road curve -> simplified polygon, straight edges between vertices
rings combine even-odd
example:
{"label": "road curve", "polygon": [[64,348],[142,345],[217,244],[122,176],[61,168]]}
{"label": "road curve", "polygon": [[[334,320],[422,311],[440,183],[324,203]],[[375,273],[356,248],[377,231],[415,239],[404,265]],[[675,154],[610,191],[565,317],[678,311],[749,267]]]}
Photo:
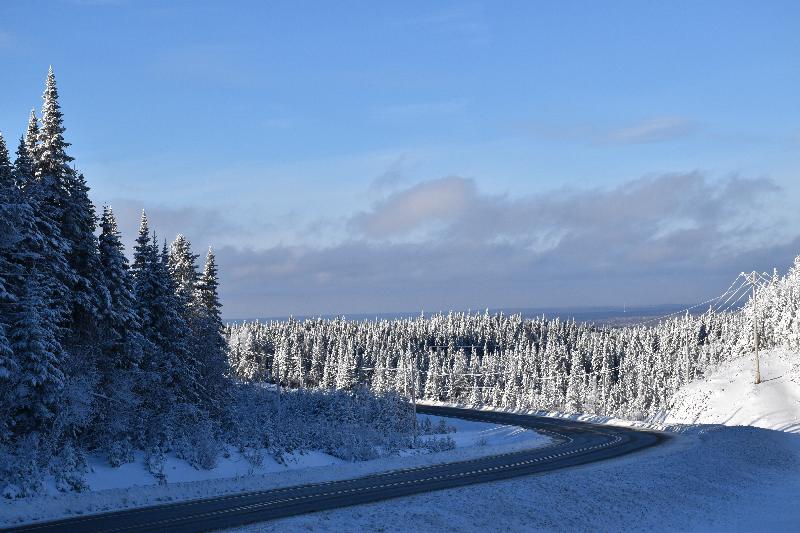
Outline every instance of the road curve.
{"label": "road curve", "polygon": [[366,503],[438,490],[547,472],[617,457],[659,444],[668,437],[660,433],[528,415],[437,406],[419,406],[417,412],[479,421],[521,426],[544,433],[555,439],[555,444],[547,447],[483,457],[471,460],[393,471],[346,480],[313,484],[210,498],[33,524],[9,530],[32,532],[115,532],[146,531],[193,532],[237,526],[284,517]]}

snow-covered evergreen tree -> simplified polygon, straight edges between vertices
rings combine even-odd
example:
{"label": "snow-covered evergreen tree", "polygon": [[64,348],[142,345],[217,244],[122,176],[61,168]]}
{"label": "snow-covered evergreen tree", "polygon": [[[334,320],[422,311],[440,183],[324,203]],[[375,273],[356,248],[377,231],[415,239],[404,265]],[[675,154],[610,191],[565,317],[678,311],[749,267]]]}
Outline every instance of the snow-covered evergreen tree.
{"label": "snow-covered evergreen tree", "polygon": [[136,394],[136,389],[142,384],[139,367],[146,345],[140,331],[141,325],[137,314],[132,280],[113,212],[110,207],[104,207],[100,221],[99,258],[104,287],[109,297],[108,305],[104,309],[100,324],[101,355],[96,363],[99,376],[99,390],[97,411],[93,429],[96,444],[107,451],[111,465],[118,465],[133,459],[133,446],[138,417],[137,408],[141,401]]}
{"label": "snow-covered evergreen tree", "polygon": [[38,120],[33,108],[30,113],[26,133],[20,139],[16,154],[15,167],[17,178],[17,185],[20,189],[24,189],[32,184],[35,177],[35,154],[39,133]]}
{"label": "snow-covered evergreen tree", "polygon": [[21,297],[12,318],[10,340],[19,368],[14,377],[10,409],[15,433],[22,434],[46,431],[46,426],[55,415],[60,392],[64,385],[63,361],[64,357],[63,350],[54,335],[54,315],[44,304],[39,284],[35,278],[30,278]]}
{"label": "snow-covered evergreen tree", "polygon": [[[15,432],[37,430],[44,427],[57,403],[54,396],[64,382],[61,364],[64,355],[56,337],[60,331],[45,288],[57,287],[57,282],[50,277],[60,269],[67,270],[62,254],[55,252],[49,256],[45,255],[47,241],[41,234],[41,230],[48,227],[35,210],[36,203],[19,189],[19,183],[31,177],[19,175],[17,166],[12,166],[4,140],[0,137],[0,327],[3,331],[0,340],[4,378],[0,384],[0,399],[3,403],[7,428],[16,427]],[[23,159],[28,150],[23,143],[22,147]]]}
{"label": "snow-covered evergreen tree", "polygon": [[[167,352],[173,354],[177,363],[175,369],[176,373],[173,377],[174,388],[179,400],[189,404],[195,404],[201,395],[201,390],[205,387],[200,381],[200,364],[191,351],[191,339],[192,331],[190,325],[184,318],[188,313],[178,293],[170,271],[169,262],[169,250],[165,239],[156,262],[156,276],[159,280],[159,295],[156,299],[156,305],[158,320],[157,327],[161,336],[163,349]],[[154,249],[157,250],[155,233],[153,239]]]}
{"label": "snow-covered evergreen tree", "polygon": [[[15,164],[16,179],[25,192],[26,200],[35,212],[36,233],[41,238],[35,263],[40,275],[42,302],[54,313],[56,330],[52,332],[60,340],[66,331],[61,327],[69,322],[71,315],[71,288],[77,279],[67,260],[71,245],[62,235],[63,207],[65,191],[61,184],[61,176],[70,160],[66,159],[62,162],[61,168],[54,173],[54,159],[61,156],[68,158],[57,141],[55,146],[42,147],[42,133],[33,110],[30,117],[26,134],[18,149]],[[60,124],[60,114],[54,117],[52,113],[48,113],[48,125],[57,128]],[[63,137],[51,129],[46,137],[49,144],[54,138],[63,142]]]}
{"label": "snow-covered evergreen tree", "polygon": [[136,302],[133,290],[133,283],[114,214],[110,207],[104,207],[100,223],[101,233],[99,239],[99,258],[105,287],[109,297],[109,304],[104,310],[104,315],[101,322],[104,335],[103,352],[105,366],[117,368],[135,368],[140,361],[142,348],[140,331],[141,325],[136,312]]}
{"label": "snow-covered evergreen tree", "polygon": [[[22,273],[13,257],[14,247],[20,240],[18,224],[18,204],[16,200],[19,196],[14,176],[14,168],[10,160],[8,150],[3,137],[0,132],[0,237],[0,284],[0,383],[9,380],[18,368],[7,334],[17,299],[14,286],[19,279]],[[2,439],[2,429],[0,429],[0,439]]]}
{"label": "snow-covered evergreen tree", "polygon": [[109,303],[100,274],[97,241],[94,232],[97,222],[94,206],[89,199],[85,178],[69,166],[74,159],[65,152],[70,145],[64,138],[65,130],[54,73],[51,67],[48,73],[43,99],[41,122],[36,145],[28,148],[33,150],[35,177],[44,189],[44,202],[60,230],[60,237],[66,241],[66,259],[70,274],[68,292],[65,296],[66,313],[65,320],[68,344],[76,345],[77,350],[84,349],[94,342],[101,312]]}
{"label": "snow-covered evergreen tree", "polygon": [[170,247],[168,264],[171,277],[175,288],[175,292],[186,312],[184,317],[187,321],[191,320],[195,303],[195,297],[199,276],[197,265],[197,254],[192,253],[190,242],[180,233],[172,243]]}
{"label": "snow-covered evergreen tree", "polygon": [[570,412],[582,412],[584,393],[584,385],[583,381],[584,375],[583,361],[580,351],[577,347],[573,348],[566,394],[566,409]]}
{"label": "snow-covered evergreen tree", "polygon": [[[3,320],[7,315],[9,307],[15,299],[12,293],[12,280],[16,269],[10,255],[15,244],[20,241],[17,226],[17,203],[15,199],[19,197],[14,176],[14,169],[9,157],[8,150],[1,132],[0,135],[0,307],[0,326],[3,330],[0,334],[0,353],[4,353],[5,341],[4,330],[8,323]],[[4,366],[2,356],[0,356],[0,367]]]}
{"label": "snow-covered evergreen tree", "polygon": [[206,391],[206,398],[210,404],[219,407],[219,403],[225,399],[229,385],[228,378],[228,348],[224,335],[224,326],[221,315],[221,304],[218,292],[219,288],[218,271],[214,251],[209,247],[205,260],[202,274],[196,288],[195,297],[195,307],[197,315],[195,335],[195,344],[200,349],[195,356],[201,361],[201,379]]}
{"label": "snow-covered evergreen tree", "polygon": [[[99,238],[95,236],[97,220],[85,178],[72,167],[53,69],[49,69],[40,121],[33,110],[12,166],[4,138],[0,134],[0,454],[16,454],[27,475],[12,465],[0,467],[0,488],[7,495],[35,493],[47,468],[61,487],[79,487],[83,450],[103,448],[114,466],[133,459],[133,448],[168,447],[188,458],[196,447],[212,450],[207,439],[214,439],[207,415],[211,410],[221,423],[222,400],[230,397],[227,376],[227,344],[222,336],[217,266],[210,252],[201,277],[187,241],[177,243],[172,257],[151,237],[145,212],[130,269],[111,208],[103,210]],[[213,454],[206,453],[202,465],[213,462]]]}

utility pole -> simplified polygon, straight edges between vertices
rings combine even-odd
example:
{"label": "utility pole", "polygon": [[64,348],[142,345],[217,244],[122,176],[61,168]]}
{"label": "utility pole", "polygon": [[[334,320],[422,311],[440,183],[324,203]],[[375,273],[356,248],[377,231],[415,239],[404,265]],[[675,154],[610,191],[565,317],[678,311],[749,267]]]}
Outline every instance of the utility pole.
{"label": "utility pole", "polygon": [[685,327],[685,339],[686,361],[686,371],[685,378],[687,383],[691,381],[691,374],[690,370],[691,366],[690,355],[690,317],[688,309],[686,312]]}
{"label": "utility pole", "polygon": [[753,292],[752,294],[753,302],[753,331],[755,358],[755,384],[761,384],[759,353],[758,317],[757,285],[757,274],[754,270],[750,275],[751,276],[750,280]]}
{"label": "utility pole", "polygon": [[278,412],[281,413],[281,391],[280,376],[279,359],[277,356],[277,350],[274,356],[274,366],[273,364],[275,374],[274,378],[277,394]]}
{"label": "utility pole", "polygon": [[416,375],[417,357],[415,352],[412,361],[412,367],[411,371],[412,381],[412,402],[414,414],[413,422],[414,424],[413,433],[414,445],[416,446],[418,435],[417,413],[416,396]]}

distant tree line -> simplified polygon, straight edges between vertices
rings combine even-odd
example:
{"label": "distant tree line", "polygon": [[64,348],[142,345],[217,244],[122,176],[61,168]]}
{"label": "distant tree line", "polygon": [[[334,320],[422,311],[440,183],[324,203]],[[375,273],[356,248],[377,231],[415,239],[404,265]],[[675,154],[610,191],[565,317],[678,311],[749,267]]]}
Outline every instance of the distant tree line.
{"label": "distant tree line", "polygon": [[[349,321],[343,318],[253,322],[229,325],[226,330],[233,373],[244,380],[273,382],[296,388],[350,389],[362,384],[379,393],[388,390],[423,399],[507,407],[614,415],[639,419],[665,411],[675,391],[723,361],[753,351],[754,327],[758,329],[761,348],[785,345],[800,350],[800,257],[785,277],[759,278],[758,306],[750,298],[747,279],[737,278],[739,285],[714,301],[706,312],[698,315],[679,314],[637,325],[617,328],[546,318],[527,320],[518,315],[453,313],[397,320]],[[744,306],[733,304],[747,296]]]}

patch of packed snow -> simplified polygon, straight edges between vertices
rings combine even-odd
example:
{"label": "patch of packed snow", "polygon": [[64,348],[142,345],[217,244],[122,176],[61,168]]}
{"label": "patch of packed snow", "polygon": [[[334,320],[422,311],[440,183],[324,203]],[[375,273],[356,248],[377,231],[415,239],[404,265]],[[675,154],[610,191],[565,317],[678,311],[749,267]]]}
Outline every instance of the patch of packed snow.
{"label": "patch of packed snow", "polygon": [[[0,500],[0,527],[73,516],[244,492],[345,479],[397,469],[427,466],[447,462],[472,459],[482,456],[550,445],[552,440],[533,431],[511,426],[444,418],[446,425],[457,431],[445,434],[454,440],[456,449],[435,453],[425,453],[420,450],[405,450],[398,456],[367,461],[351,463],[320,452],[297,453],[283,456],[284,465],[265,455],[263,465],[255,469],[234,450],[229,450],[230,458],[220,458],[218,466],[211,470],[199,470],[173,455],[167,455],[164,468],[167,484],[161,485],[145,468],[143,454],[137,454],[134,462],[113,469],[102,457],[89,457],[91,471],[85,476],[91,491],[80,493],[60,493],[52,486],[48,494],[16,500]],[[419,415],[419,422],[428,417],[435,428],[442,417]],[[419,439],[440,438],[446,435],[428,435]]]}

